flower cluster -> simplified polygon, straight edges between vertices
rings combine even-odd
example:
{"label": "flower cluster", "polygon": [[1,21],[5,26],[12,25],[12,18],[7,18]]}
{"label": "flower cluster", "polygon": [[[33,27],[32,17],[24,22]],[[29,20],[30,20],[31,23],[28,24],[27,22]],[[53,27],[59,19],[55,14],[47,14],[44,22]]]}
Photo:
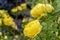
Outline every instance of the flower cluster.
{"label": "flower cluster", "polygon": [[26,3],[22,3],[22,4],[12,9],[11,8],[11,12],[15,13],[19,11],[25,10],[27,8],[27,4]]}
{"label": "flower cluster", "polygon": [[31,16],[33,17],[37,17],[35,18],[40,17],[44,16],[45,12],[51,13],[54,9],[54,7],[52,5],[48,4],[38,4],[33,8],[32,8],[31,12]]}
{"label": "flower cluster", "polygon": [[1,14],[0,22],[0,26],[4,24],[4,25],[8,26],[12,26],[11,27],[17,30],[18,29],[16,24],[14,22],[13,18],[9,16],[8,12],[4,10],[0,10],[0,16]]}
{"label": "flower cluster", "polygon": [[45,15],[45,12],[50,13],[54,10],[54,7],[52,5],[48,4],[38,4],[33,8],[32,8],[31,12],[31,16],[34,17],[36,17],[37,19],[32,21],[28,23],[25,27],[23,31],[24,35],[28,37],[33,38],[38,35],[41,31],[42,29],[42,25],[40,25],[39,19],[38,18],[39,18]]}

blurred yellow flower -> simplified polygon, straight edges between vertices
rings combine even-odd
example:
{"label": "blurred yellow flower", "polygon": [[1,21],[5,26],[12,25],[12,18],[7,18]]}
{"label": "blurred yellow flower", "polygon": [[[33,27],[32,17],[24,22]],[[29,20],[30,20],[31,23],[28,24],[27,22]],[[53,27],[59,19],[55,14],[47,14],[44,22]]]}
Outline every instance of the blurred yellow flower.
{"label": "blurred yellow flower", "polygon": [[33,18],[29,18],[29,22],[33,20]]}
{"label": "blurred yellow flower", "polygon": [[32,8],[31,12],[31,16],[34,17],[39,17],[44,16],[44,14],[45,8],[43,4],[38,4],[33,8]]}
{"label": "blurred yellow flower", "polygon": [[16,22],[12,22],[12,25],[11,25],[13,29],[17,30],[18,29],[16,24],[14,23]]}
{"label": "blurred yellow flower", "polygon": [[14,8],[10,11],[14,13],[18,11],[18,9],[16,8]]}
{"label": "blurred yellow flower", "polygon": [[0,32],[0,36],[2,36],[2,32]]}
{"label": "blurred yellow flower", "polygon": [[5,18],[9,17],[9,16],[6,10],[0,10],[0,13],[1,17]]}
{"label": "blurred yellow flower", "polygon": [[45,8],[48,13],[51,13],[54,9],[54,7],[52,5],[48,4],[47,5],[46,3]]}
{"label": "blurred yellow flower", "polygon": [[2,19],[0,17],[0,27],[2,24]]}
{"label": "blurred yellow flower", "polygon": [[9,16],[9,15],[5,13],[3,14],[2,15],[3,18],[8,18]]}
{"label": "blurred yellow flower", "polygon": [[11,26],[12,28],[17,30],[18,29],[17,26],[13,20],[13,18],[9,17],[8,18],[4,18],[3,21],[4,24],[8,26]]}
{"label": "blurred yellow flower", "polygon": [[26,3],[22,3],[21,6],[24,10],[25,9],[27,8],[27,4]]}
{"label": "blurred yellow flower", "polygon": [[5,13],[5,10],[0,10],[0,14]]}
{"label": "blurred yellow flower", "polygon": [[19,38],[19,35],[15,35],[15,38]]}
{"label": "blurred yellow flower", "polygon": [[55,32],[56,38],[58,36],[58,32]]}
{"label": "blurred yellow flower", "polygon": [[29,20],[27,18],[23,18],[22,22],[27,22]]}
{"label": "blurred yellow flower", "polygon": [[10,25],[12,24],[13,20],[11,17],[7,17],[9,18],[4,18],[3,21],[4,24],[9,26]]}
{"label": "blurred yellow flower", "polygon": [[39,34],[41,32],[42,28],[42,27],[39,22],[39,20],[34,20],[32,21],[26,25],[23,31],[24,35],[28,37],[33,38],[38,35],[36,34]]}
{"label": "blurred yellow flower", "polygon": [[8,39],[8,35],[7,37],[5,34],[4,39]]}
{"label": "blurred yellow flower", "polygon": [[22,7],[21,6],[17,6],[17,9],[20,11],[22,11]]}

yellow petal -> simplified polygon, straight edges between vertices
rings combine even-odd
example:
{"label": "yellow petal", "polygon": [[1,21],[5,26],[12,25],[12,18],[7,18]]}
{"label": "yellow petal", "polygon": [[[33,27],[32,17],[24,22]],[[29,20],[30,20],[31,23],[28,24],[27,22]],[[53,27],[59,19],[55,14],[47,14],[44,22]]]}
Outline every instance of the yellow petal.
{"label": "yellow petal", "polygon": [[39,35],[40,31],[41,33],[42,27],[39,22],[39,20],[36,20],[32,21],[26,25],[23,32],[25,36],[32,38],[36,37],[38,33]]}
{"label": "yellow petal", "polygon": [[22,22],[27,22],[29,20],[27,18],[23,18]]}
{"label": "yellow petal", "polygon": [[14,8],[10,11],[14,13],[18,11],[17,8]]}
{"label": "yellow petal", "polygon": [[9,26],[10,25],[12,24],[13,20],[10,16],[9,18],[4,18],[3,21],[4,24]]}
{"label": "yellow petal", "polygon": [[20,11],[22,11],[22,7],[21,6],[17,6],[17,9]]}
{"label": "yellow petal", "polygon": [[21,6],[24,10],[25,9],[27,8],[27,4],[26,3],[22,3]]}
{"label": "yellow petal", "polygon": [[18,29],[16,24],[14,23],[16,22],[12,22],[12,28],[16,30]]}

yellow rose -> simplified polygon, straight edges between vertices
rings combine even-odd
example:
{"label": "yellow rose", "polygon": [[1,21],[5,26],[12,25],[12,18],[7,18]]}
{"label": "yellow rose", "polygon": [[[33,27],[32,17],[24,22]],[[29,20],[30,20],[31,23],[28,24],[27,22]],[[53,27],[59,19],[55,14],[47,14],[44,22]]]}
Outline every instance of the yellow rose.
{"label": "yellow rose", "polygon": [[6,25],[11,25],[13,21],[13,20],[10,16],[9,18],[5,18],[3,19],[3,23]]}
{"label": "yellow rose", "polygon": [[34,17],[39,17],[44,16],[44,14],[45,8],[43,4],[38,4],[33,8],[32,8],[31,12],[31,16]]}
{"label": "yellow rose", "polygon": [[26,25],[23,31],[24,35],[28,37],[33,38],[38,35],[36,34],[39,34],[41,32],[42,28],[42,27],[39,22],[39,20],[34,20],[32,21]]}
{"label": "yellow rose", "polygon": [[22,7],[21,6],[17,6],[17,9],[20,11],[22,11]]}
{"label": "yellow rose", "polygon": [[45,12],[51,13],[54,9],[54,7],[52,5],[48,4],[38,4],[33,8],[32,8],[31,12],[30,12],[32,17],[36,17],[36,18],[44,16]]}
{"label": "yellow rose", "polygon": [[15,23],[14,21],[12,24],[12,28],[16,30],[18,29],[16,24]]}
{"label": "yellow rose", "polygon": [[10,16],[8,14],[7,11],[4,10],[0,10],[0,13],[3,18],[6,18]]}
{"label": "yellow rose", "polygon": [[21,6],[24,10],[25,9],[27,8],[27,4],[26,3],[22,3]]}
{"label": "yellow rose", "polygon": [[14,8],[10,11],[14,13],[18,11],[18,9],[16,8]]}
{"label": "yellow rose", "polygon": [[2,24],[2,19],[0,19],[0,27]]}
{"label": "yellow rose", "polygon": [[45,7],[47,12],[50,13],[54,10],[54,7],[52,5],[48,4],[46,4]]}
{"label": "yellow rose", "polygon": [[3,14],[2,15],[3,18],[8,18],[9,16],[9,15],[5,13]]}

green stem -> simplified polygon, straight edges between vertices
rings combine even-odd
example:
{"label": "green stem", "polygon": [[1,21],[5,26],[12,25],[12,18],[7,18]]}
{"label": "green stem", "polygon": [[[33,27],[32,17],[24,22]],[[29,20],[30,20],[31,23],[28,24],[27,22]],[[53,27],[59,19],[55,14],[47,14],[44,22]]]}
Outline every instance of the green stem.
{"label": "green stem", "polygon": [[32,0],[32,5],[33,7],[36,3],[36,0]]}
{"label": "green stem", "polygon": [[45,5],[46,4],[48,3],[48,0],[45,0],[43,1]]}
{"label": "green stem", "polygon": [[52,1],[50,0],[50,4],[52,5]]}

